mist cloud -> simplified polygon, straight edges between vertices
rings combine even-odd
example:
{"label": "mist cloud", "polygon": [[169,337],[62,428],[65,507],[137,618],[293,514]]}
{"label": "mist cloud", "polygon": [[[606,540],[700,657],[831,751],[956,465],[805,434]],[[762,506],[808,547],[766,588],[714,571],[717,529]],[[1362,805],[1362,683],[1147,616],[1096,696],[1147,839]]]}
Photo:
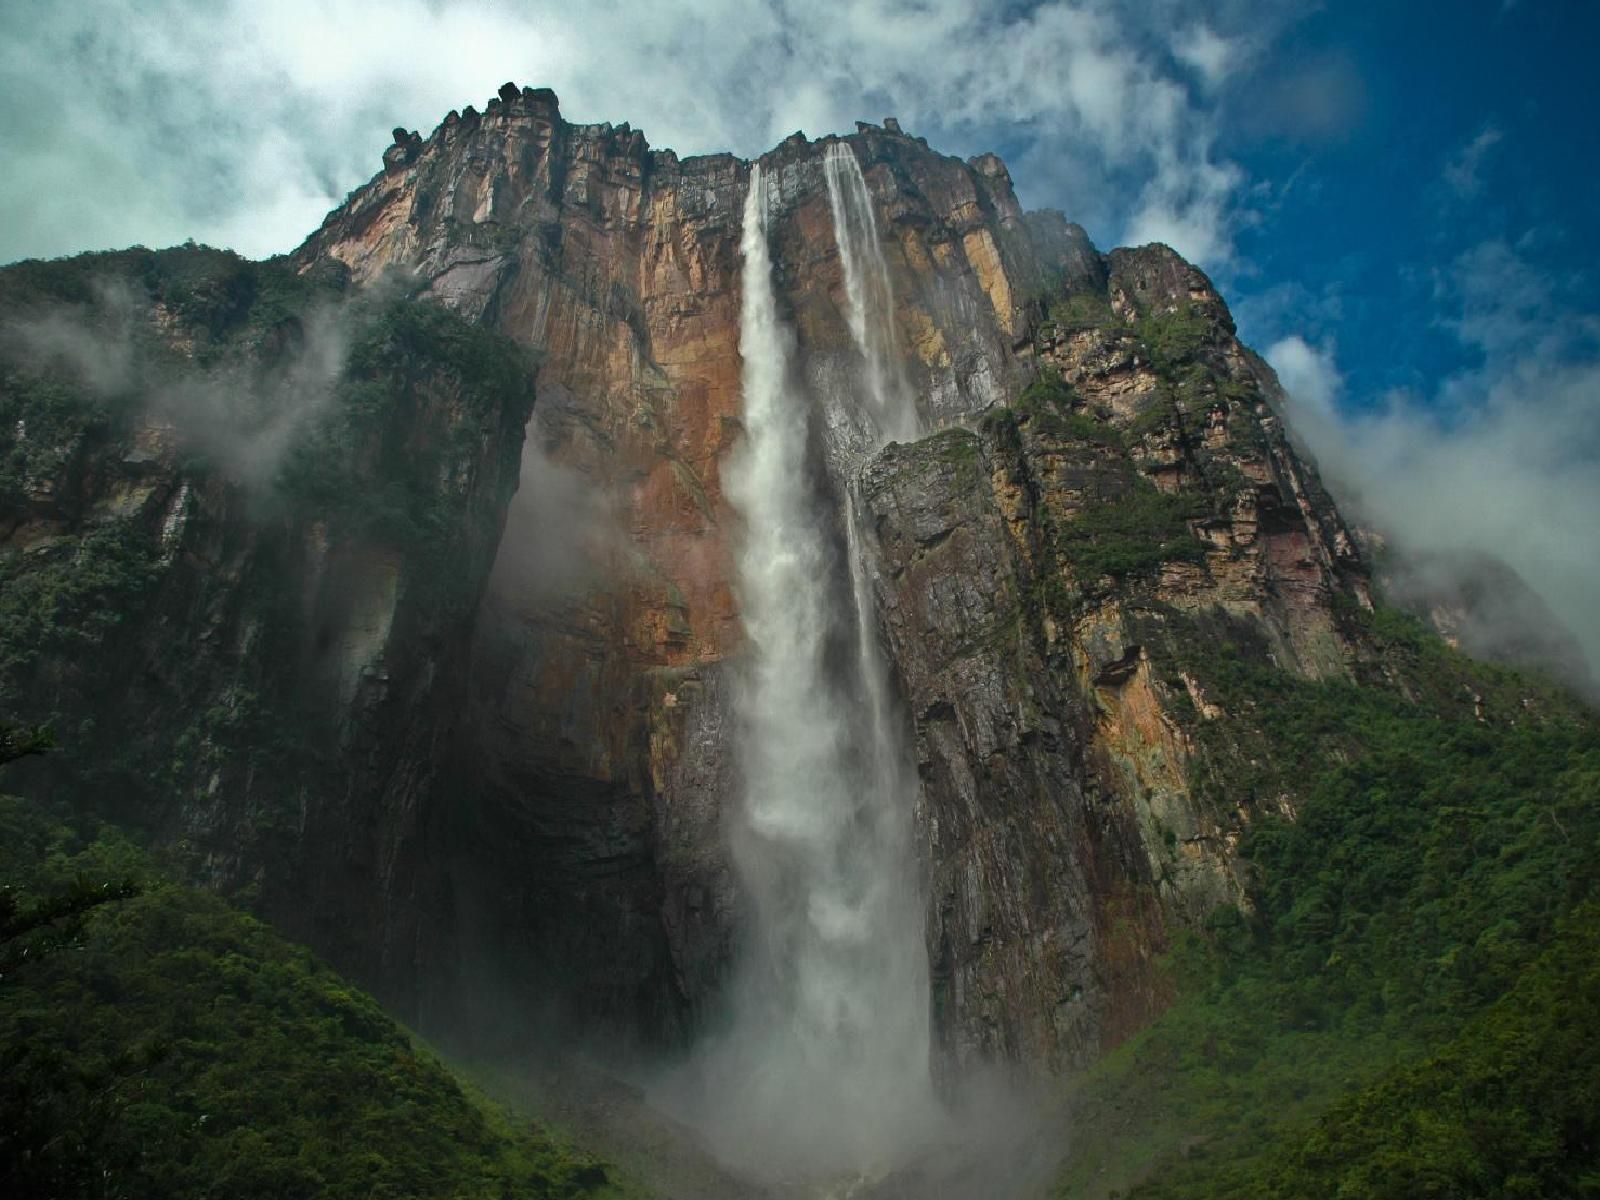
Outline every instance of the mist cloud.
{"label": "mist cloud", "polygon": [[1564,309],[1552,287],[1505,242],[1488,241],[1462,255],[1439,279],[1439,300],[1452,311],[1443,323],[1482,355],[1482,365],[1444,380],[1431,396],[1396,391],[1372,409],[1353,411],[1345,399],[1334,348],[1291,335],[1266,352],[1291,396],[1292,425],[1309,446],[1341,501],[1391,539],[1399,554],[1488,554],[1513,568],[1581,644],[1593,672],[1600,654],[1600,438],[1600,316]]}
{"label": "mist cloud", "polygon": [[574,600],[601,583],[615,577],[628,551],[628,542],[614,497],[598,482],[577,469],[553,460],[546,451],[541,423],[536,417],[528,429],[522,452],[518,490],[512,498],[490,585],[496,595],[551,602]]}
{"label": "mist cloud", "polygon": [[312,306],[293,327],[293,341],[273,362],[227,361],[207,367],[189,360],[180,366],[151,350],[153,319],[149,303],[124,281],[115,278],[96,281],[91,305],[57,307],[0,325],[0,351],[32,373],[55,373],[73,382],[89,400],[137,407],[144,421],[169,428],[177,444],[216,463],[234,481],[256,488],[270,487],[292,446],[328,407],[344,371],[350,340],[350,319],[345,307],[330,303]]}

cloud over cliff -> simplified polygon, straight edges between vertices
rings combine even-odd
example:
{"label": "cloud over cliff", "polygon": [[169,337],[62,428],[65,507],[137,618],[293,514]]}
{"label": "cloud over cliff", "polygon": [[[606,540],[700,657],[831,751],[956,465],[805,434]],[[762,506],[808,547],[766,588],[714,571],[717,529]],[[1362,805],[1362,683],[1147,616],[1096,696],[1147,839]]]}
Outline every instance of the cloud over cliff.
{"label": "cloud over cliff", "polygon": [[309,0],[201,5],[188,0],[105,0],[77,6],[20,1],[0,15],[0,105],[10,114],[0,129],[0,153],[9,165],[0,187],[0,260],[135,243],[168,244],[190,236],[258,256],[291,248],[352,188],[372,174],[394,124],[428,130],[451,108],[484,101],[502,79],[555,87],[571,120],[643,121],[653,144],[692,153],[728,150],[754,156],[797,128],[816,136],[892,112],[945,150],[1006,150],[1028,203],[1065,208],[1106,241],[1166,240],[1193,259],[1215,263],[1227,259],[1245,178],[1216,150],[1216,88],[1259,52],[1279,6],[1060,0],[1008,10],[971,0],[925,3],[700,0],[689,6],[610,0],[582,12],[545,0],[509,5],[486,0]]}
{"label": "cloud over cliff", "polygon": [[1512,567],[1577,637],[1593,666],[1600,665],[1600,483],[1600,421],[1600,316],[1567,308],[1549,281],[1533,270],[1514,246],[1492,239],[1469,250],[1441,273],[1436,285],[1446,327],[1479,355],[1481,366],[1444,378],[1433,395],[1394,391],[1373,408],[1355,409],[1344,404],[1343,382],[1332,345],[1313,345],[1297,334],[1278,341],[1266,352],[1294,401],[1291,417],[1343,502],[1389,537],[1401,553],[1425,551],[1491,555]]}

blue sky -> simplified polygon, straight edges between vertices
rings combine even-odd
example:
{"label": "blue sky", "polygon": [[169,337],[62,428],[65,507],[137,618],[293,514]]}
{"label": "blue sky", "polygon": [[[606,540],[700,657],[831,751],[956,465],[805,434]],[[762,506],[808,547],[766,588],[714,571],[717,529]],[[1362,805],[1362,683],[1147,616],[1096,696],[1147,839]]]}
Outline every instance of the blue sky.
{"label": "blue sky", "polygon": [[[1337,341],[1351,400],[1370,405],[1393,387],[1428,393],[1439,380],[1481,362],[1481,351],[1432,321],[1452,318],[1448,277],[1458,259],[1484,243],[1502,242],[1544,279],[1562,305],[1600,313],[1600,226],[1600,95],[1592,56],[1600,41],[1600,6],[1589,0],[1526,0],[1508,6],[1497,0],[1332,5],[1287,30],[1262,81],[1243,85],[1238,109],[1226,122],[1220,148],[1272,191],[1259,224],[1240,231],[1237,248],[1252,270],[1231,289],[1241,297],[1282,296],[1284,306],[1246,305],[1249,330],[1263,345],[1297,330],[1316,341]],[[1250,120],[1253,93],[1270,109],[1275,83],[1304,69],[1327,71],[1342,82],[1345,112],[1319,131]]]}
{"label": "blue sky", "polygon": [[1245,339],[1267,354],[1293,394],[1292,420],[1348,508],[1402,546],[1493,551],[1533,582],[1600,663],[1600,656],[1600,320],[1600,152],[1592,52],[1600,42],[1598,0],[1052,0],[1024,4],[966,0],[588,0],[489,0],[5,0],[0,26],[0,260],[192,238],[258,255],[291,249],[351,189],[374,173],[393,125],[430,130],[448,109],[483,103],[504,80],[555,87],[570,120],[632,122],[659,148],[757,155],[797,128],[814,136],[892,114],[947,153],[1001,152],[1028,207],[1060,207],[1103,246],[1162,239],[1207,268],[1230,301]]}

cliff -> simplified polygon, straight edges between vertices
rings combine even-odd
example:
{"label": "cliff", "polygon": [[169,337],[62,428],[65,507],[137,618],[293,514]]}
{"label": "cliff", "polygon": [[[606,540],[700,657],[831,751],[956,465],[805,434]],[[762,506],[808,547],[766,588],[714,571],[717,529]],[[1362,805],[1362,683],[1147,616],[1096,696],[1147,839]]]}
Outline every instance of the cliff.
{"label": "cliff", "polygon": [[[8,272],[6,567],[15,622],[4,679],[16,717],[54,721],[75,755],[36,771],[40,786],[107,806],[179,853],[190,876],[240,896],[424,1026],[566,1023],[657,1046],[683,1041],[719,1004],[742,904],[726,851],[725,820],[736,789],[729,668],[743,636],[730,578],[738,528],[720,474],[740,434],[739,213],[750,167],[729,156],[680,159],[627,127],[569,125],[549,91],[507,88],[482,112],[453,113],[427,138],[400,130],[384,164],[287,262],[257,265],[198,249],[23,265]],[[1195,725],[1226,720],[1187,648],[1226,627],[1281,670],[1316,679],[1348,672],[1364,651],[1342,615],[1367,603],[1364,569],[1330,501],[1282,434],[1272,373],[1236,340],[1225,305],[1202,274],[1161,246],[1101,254],[1060,214],[1023,214],[999,159],[942,157],[889,121],[844,138],[862,167],[892,284],[894,333],[929,439],[876,455],[846,383],[856,363],[819,144],[795,134],[767,156],[776,300],[798,335],[796,401],[810,404],[818,495],[858,490],[880,635],[915,736],[935,1027],[946,1058],[1081,1063],[1150,1019],[1167,999],[1152,964],[1174,931],[1243,896],[1232,847],[1262,799],[1203,789]]]}
{"label": "cliff", "polygon": [[364,294],[203,248],[20,264],[0,274],[0,408],[4,413],[0,579],[0,690],[8,719],[53,726],[64,752],[16,768],[17,788],[143,832],[185,877],[233,894],[413,1015],[427,979],[449,980],[456,959],[448,814],[432,805],[467,679],[462,669],[512,491],[534,390],[524,354],[506,341],[402,295]]}
{"label": "cliff", "polygon": [[[1364,570],[1331,502],[1282,434],[1272,373],[1236,341],[1226,307],[1203,275],[1160,246],[1102,255],[1060,214],[1023,214],[1001,161],[942,157],[891,122],[847,137],[867,179],[893,282],[896,329],[926,425],[949,430],[916,447],[892,447],[864,470],[882,632],[916,725],[938,1030],[952,1053],[1078,1062],[1145,1021],[1164,1001],[1150,964],[1173,928],[1240,894],[1230,847],[1251,803],[1196,800],[1189,722],[1218,716],[1176,648],[1208,620],[1242,623],[1283,669],[1311,676],[1343,672],[1358,653],[1336,610],[1366,603]],[[360,283],[413,272],[422,293],[541,352],[536,447],[523,470],[575,478],[606,521],[578,550],[586,567],[541,589],[508,572],[490,590],[475,637],[467,780],[486,855],[513,912],[496,955],[515,948],[546,995],[562,981],[589,1016],[660,1037],[686,1029],[717,995],[740,902],[720,842],[732,785],[725,666],[741,635],[729,580],[734,522],[722,495],[720,468],[739,434],[738,217],[748,166],[728,156],[680,159],[627,127],[568,125],[549,91],[507,88],[481,112],[452,113],[428,138],[399,131],[383,172],[349,199],[293,257],[305,272],[339,263]],[[837,496],[859,472],[865,434],[839,397],[853,358],[819,145],[796,134],[762,159],[776,197],[771,233],[779,302],[794,324],[820,464]],[[549,541],[551,513],[513,511],[501,557]]]}

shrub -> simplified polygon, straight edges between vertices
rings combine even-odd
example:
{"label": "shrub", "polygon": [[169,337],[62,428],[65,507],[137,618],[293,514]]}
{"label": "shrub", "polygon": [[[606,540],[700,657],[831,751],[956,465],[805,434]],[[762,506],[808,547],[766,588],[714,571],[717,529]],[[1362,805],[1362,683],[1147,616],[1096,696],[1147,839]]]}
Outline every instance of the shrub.
{"label": "shrub", "polygon": [[1187,494],[1165,494],[1141,478],[1126,496],[1092,507],[1058,529],[1057,546],[1084,584],[1104,576],[1118,577],[1148,573],[1169,560],[1202,561],[1205,547],[1190,530],[1188,521],[1204,514],[1202,498]]}

